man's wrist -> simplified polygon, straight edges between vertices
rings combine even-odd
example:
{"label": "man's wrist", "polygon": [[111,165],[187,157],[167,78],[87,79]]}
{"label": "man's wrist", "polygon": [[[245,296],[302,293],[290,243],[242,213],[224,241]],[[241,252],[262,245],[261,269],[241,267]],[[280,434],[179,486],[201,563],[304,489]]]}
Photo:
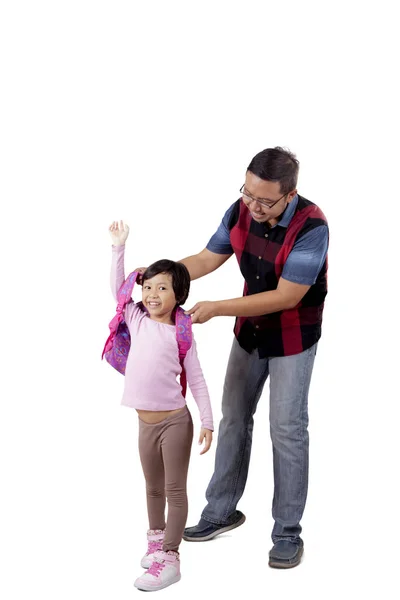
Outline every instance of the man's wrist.
{"label": "man's wrist", "polygon": [[215,301],[215,306],[214,310],[215,314],[214,316],[219,316],[217,317],[225,316],[224,311],[224,301]]}

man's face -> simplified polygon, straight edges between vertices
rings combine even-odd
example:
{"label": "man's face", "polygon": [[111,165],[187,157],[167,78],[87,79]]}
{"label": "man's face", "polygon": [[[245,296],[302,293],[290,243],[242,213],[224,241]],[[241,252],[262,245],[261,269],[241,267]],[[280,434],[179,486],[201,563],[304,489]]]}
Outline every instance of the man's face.
{"label": "man's face", "polygon": [[286,194],[282,195],[279,182],[273,182],[264,180],[247,170],[245,182],[242,192],[243,202],[246,204],[253,219],[260,223],[276,221],[284,211],[286,207],[293,199],[296,195],[297,189]]}

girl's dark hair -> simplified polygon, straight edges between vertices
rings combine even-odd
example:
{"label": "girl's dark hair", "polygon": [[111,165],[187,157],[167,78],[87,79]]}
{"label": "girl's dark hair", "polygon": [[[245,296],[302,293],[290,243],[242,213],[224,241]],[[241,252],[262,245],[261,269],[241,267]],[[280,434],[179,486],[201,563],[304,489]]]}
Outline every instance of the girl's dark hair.
{"label": "girl's dark hair", "polygon": [[247,170],[262,179],[269,181],[280,183],[280,190],[282,194],[288,193],[296,188],[299,169],[299,162],[294,154],[288,150],[280,147],[266,149],[257,154],[250,163]]}
{"label": "girl's dark hair", "polygon": [[171,275],[173,288],[175,295],[177,305],[183,305],[187,299],[190,288],[190,278],[189,271],[183,263],[176,262],[164,259],[151,264],[144,273],[142,278],[143,284],[147,280],[151,279],[157,275],[163,273]]}

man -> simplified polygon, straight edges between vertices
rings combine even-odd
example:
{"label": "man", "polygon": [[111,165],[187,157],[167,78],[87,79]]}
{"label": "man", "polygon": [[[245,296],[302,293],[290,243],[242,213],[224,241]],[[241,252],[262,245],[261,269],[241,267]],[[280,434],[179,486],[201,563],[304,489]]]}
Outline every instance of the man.
{"label": "man", "polygon": [[273,446],[274,490],[272,513],[275,522],[272,533],[273,547],[268,561],[271,567],[288,568],[299,564],[303,551],[300,523],[306,502],[308,483],[308,393],[318,341],[321,335],[322,316],[327,287],[328,226],[325,216],[317,206],[298,194],[296,189],[299,165],[295,156],[289,151],[277,147],[264,150],[255,156],[248,167],[240,198],[227,211],[219,227],[203,251],[183,260],[193,280],[206,275],[217,269],[235,254],[245,281],[243,297],[229,300],[197,303],[189,312],[194,323],[203,323],[216,316],[236,316],[234,339],[226,374],[222,403],[223,418],[220,424],[214,472],[206,492],[207,503],[198,525],[185,529],[184,539],[188,541],[205,541],[241,525],[246,518],[236,507],[244,491],[248,473],[255,411],[266,380],[270,376],[270,432]]}

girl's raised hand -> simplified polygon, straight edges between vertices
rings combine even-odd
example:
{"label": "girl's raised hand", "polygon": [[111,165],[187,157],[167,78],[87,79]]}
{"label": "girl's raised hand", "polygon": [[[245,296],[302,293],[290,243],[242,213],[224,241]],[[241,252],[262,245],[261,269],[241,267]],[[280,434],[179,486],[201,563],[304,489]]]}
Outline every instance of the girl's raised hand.
{"label": "girl's raised hand", "polygon": [[128,237],[129,233],[129,226],[122,221],[115,221],[110,225],[109,230],[113,246],[120,246],[124,245]]}

